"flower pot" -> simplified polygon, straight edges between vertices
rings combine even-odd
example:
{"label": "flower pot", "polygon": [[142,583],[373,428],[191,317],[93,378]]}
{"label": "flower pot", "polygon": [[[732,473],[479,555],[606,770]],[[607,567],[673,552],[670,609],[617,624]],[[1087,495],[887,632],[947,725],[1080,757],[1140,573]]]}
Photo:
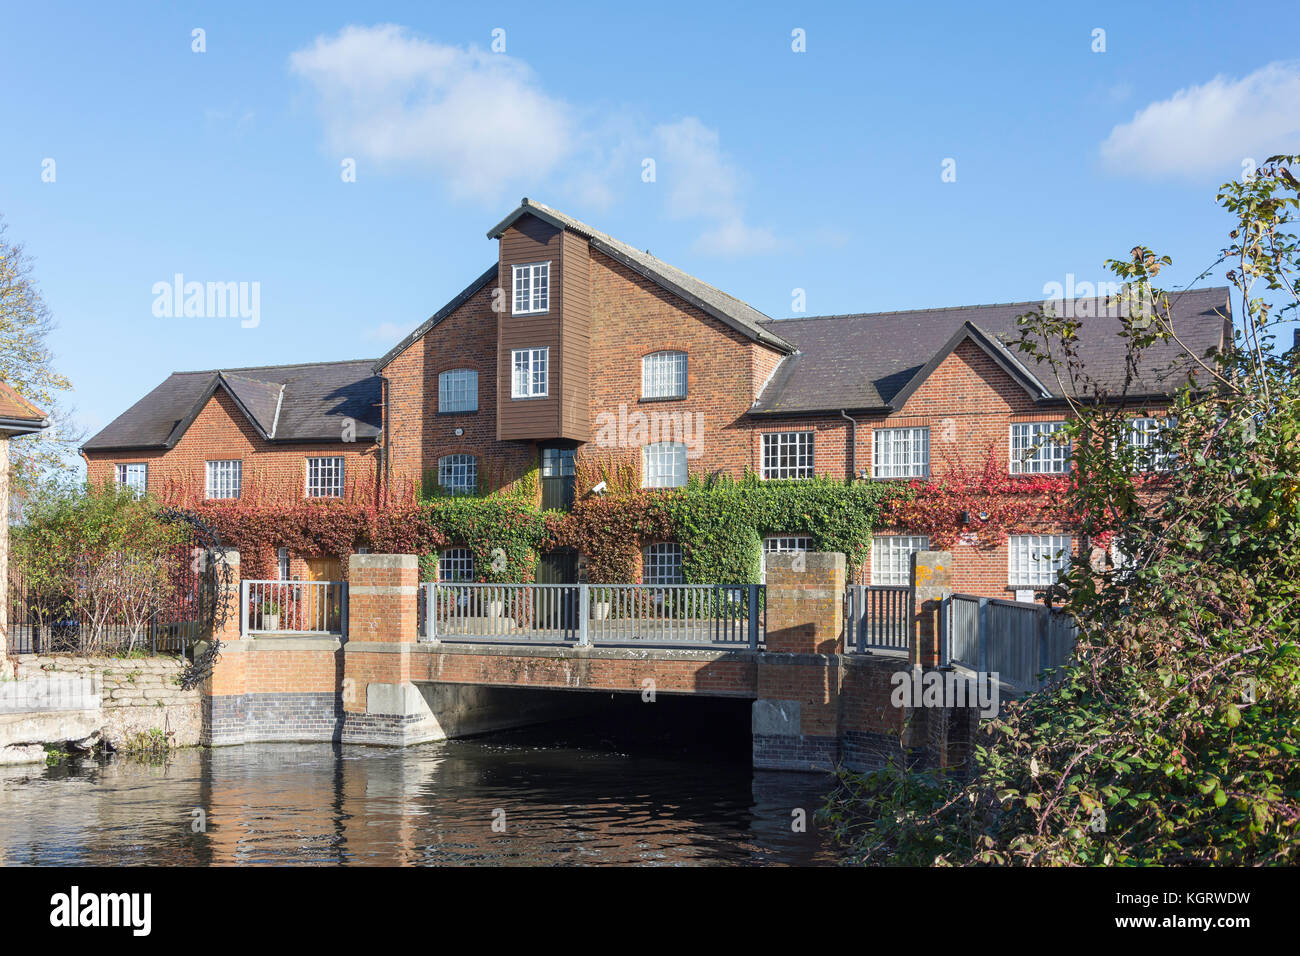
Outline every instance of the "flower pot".
{"label": "flower pot", "polygon": [[263,614],[262,619],[262,630],[267,631],[279,631],[279,615],[278,614]]}
{"label": "flower pot", "polygon": [[591,603],[591,620],[604,621],[609,619],[611,611],[611,602],[605,601],[599,601]]}
{"label": "flower pot", "polygon": [[504,613],[504,600],[486,600],[483,605],[486,616],[494,618],[502,617]]}

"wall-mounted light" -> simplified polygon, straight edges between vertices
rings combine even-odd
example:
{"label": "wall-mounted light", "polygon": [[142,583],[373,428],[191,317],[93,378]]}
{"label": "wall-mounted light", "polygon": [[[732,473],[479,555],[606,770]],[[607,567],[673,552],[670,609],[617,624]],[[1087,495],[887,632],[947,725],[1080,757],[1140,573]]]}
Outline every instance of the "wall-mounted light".
{"label": "wall-mounted light", "polygon": [[454,435],[457,437],[462,437],[464,434],[464,429],[460,427],[454,428]]}

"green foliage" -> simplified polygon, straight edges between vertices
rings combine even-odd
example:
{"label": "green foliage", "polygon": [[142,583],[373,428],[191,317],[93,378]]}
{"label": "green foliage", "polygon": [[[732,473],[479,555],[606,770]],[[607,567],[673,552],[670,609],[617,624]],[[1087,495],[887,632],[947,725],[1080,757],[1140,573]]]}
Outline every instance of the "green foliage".
{"label": "green foliage", "polygon": [[[1072,359],[1077,322],[1034,313],[1024,317],[1023,350],[1052,359],[1077,396],[1070,432],[1080,479],[1068,492],[1086,527],[1113,529],[1129,563],[1123,568],[1071,568],[1064,606],[1081,627],[1076,657],[1055,685],[1012,704],[982,734],[968,781],[934,777],[908,784],[897,772],[845,776],[825,815],[862,862],[1049,865],[1294,864],[1300,857],[1300,419],[1299,350],[1273,347],[1277,321],[1297,314],[1300,249],[1293,231],[1300,203],[1295,157],[1273,157],[1251,181],[1224,185],[1218,202],[1237,219],[1221,258],[1236,289],[1234,340],[1221,355],[1183,355],[1197,382],[1179,395],[1159,450],[1175,458],[1158,485],[1130,492],[1135,461],[1115,443],[1136,407],[1121,394],[1105,394]],[[1153,343],[1177,341],[1170,305],[1177,297],[1150,287],[1167,261],[1139,245],[1128,260],[1108,264],[1137,294],[1131,311],[1120,320],[1135,369]]]}
{"label": "green foliage", "polygon": [[665,496],[675,540],[683,542],[683,569],[688,582],[750,583],[759,580],[762,538],[769,535],[794,534],[808,535],[812,551],[844,552],[852,575],[865,559],[883,505],[901,493],[898,486],[882,482],[857,482],[850,484],[824,477],[809,480],[763,481],[751,475],[739,480],[722,477],[705,482],[692,481],[685,490]]}
{"label": "green foliage", "polygon": [[474,553],[478,579],[491,583],[532,580],[539,548],[546,533],[545,516],[531,502],[512,496],[495,496],[482,498],[443,498],[428,504],[418,515],[435,534],[451,546],[469,547]]}

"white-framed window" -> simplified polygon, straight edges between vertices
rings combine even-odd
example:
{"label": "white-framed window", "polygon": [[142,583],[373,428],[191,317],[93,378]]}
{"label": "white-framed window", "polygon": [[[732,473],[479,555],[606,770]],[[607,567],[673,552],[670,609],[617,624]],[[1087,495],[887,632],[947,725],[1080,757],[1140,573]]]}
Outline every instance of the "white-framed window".
{"label": "white-framed window", "polygon": [[762,438],[762,479],[792,479],[811,478],[814,474],[814,432],[809,431],[763,433]]}
{"label": "white-framed window", "polygon": [[148,467],[147,463],[115,464],[115,480],[118,485],[131,488],[138,494],[143,494],[147,489],[147,483]]}
{"label": "white-framed window", "polygon": [[549,348],[512,349],[512,398],[525,398],[544,397],[548,395],[548,378]]}
{"label": "white-framed window", "polygon": [[549,262],[516,265],[512,266],[513,274],[513,315],[547,313],[549,305]]}
{"label": "white-framed window", "polygon": [[440,488],[445,492],[452,494],[474,494],[478,489],[477,460],[472,454],[454,454],[438,458],[438,480]]}
{"label": "white-framed window", "polygon": [[1072,540],[1070,536],[1054,535],[1013,535],[1008,538],[1008,553],[1009,585],[1016,588],[1030,588],[1045,587],[1056,582],[1058,573],[1069,566],[1071,558]]}
{"label": "white-framed window", "polygon": [[683,583],[682,560],[682,550],[680,544],[673,542],[662,542],[649,545],[643,548],[643,568],[642,583],[648,585],[667,585]]}
{"label": "white-framed window", "polygon": [[762,575],[765,583],[767,556],[771,554],[786,553],[803,553],[809,551],[811,547],[811,538],[806,536],[790,535],[772,535],[764,538],[762,550]]}
{"label": "white-framed window", "polygon": [[340,457],[307,457],[306,462],[306,480],[305,493],[307,497],[342,497],[344,482],[344,459]]}
{"label": "white-framed window", "polygon": [[285,581],[290,580],[290,574],[291,570],[290,561],[289,548],[281,547],[277,549],[277,566],[278,580]]}
{"label": "white-framed window", "polygon": [[643,356],[642,362],[642,397],[647,399],[666,398],[685,398],[687,393],[687,353],[680,351],[660,351]]}
{"label": "white-framed window", "polygon": [[438,580],[442,582],[454,583],[461,582],[473,582],[475,573],[474,553],[471,549],[462,547],[443,549],[439,554],[438,567]]}
{"label": "white-framed window", "polygon": [[929,428],[925,427],[876,429],[873,433],[873,477],[880,479],[895,478],[927,477],[929,468]]}
{"label": "white-framed window", "polygon": [[1140,417],[1129,420],[1126,436],[1127,443],[1134,452],[1136,464],[1142,471],[1167,471],[1171,465],[1172,454],[1160,447],[1162,431],[1174,424],[1171,418]]}
{"label": "white-framed window", "polygon": [[683,487],[687,482],[687,447],[685,443],[673,442],[659,442],[643,446],[642,488],[660,488]]}
{"label": "white-framed window", "polygon": [[929,536],[885,535],[873,537],[871,553],[872,585],[909,585],[911,581],[911,568],[910,557],[913,553],[929,549]]}
{"label": "white-framed window", "polygon": [[206,462],[206,498],[211,499],[236,499],[241,496],[242,460],[214,460]]}
{"label": "white-framed window", "polygon": [[470,369],[454,369],[439,373],[439,390],[438,413],[461,412],[472,412],[478,410],[478,371]]}
{"label": "white-framed window", "polygon": [[1017,474],[1065,473],[1069,470],[1070,444],[1057,435],[1065,426],[1065,421],[1045,422],[1011,423],[1010,428],[1010,473]]}

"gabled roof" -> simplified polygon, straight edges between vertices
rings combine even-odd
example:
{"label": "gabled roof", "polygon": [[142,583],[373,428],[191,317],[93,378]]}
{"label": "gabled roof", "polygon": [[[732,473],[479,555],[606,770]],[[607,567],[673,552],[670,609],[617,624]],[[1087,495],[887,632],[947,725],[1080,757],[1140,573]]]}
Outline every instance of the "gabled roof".
{"label": "gabled roof", "polygon": [[476,294],[485,286],[496,278],[498,273],[498,265],[494,264],[438,311],[414,330],[373,365],[373,371],[377,374],[410,346]]}
{"label": "gabled roof", "polygon": [[550,207],[524,197],[517,208],[487,233],[489,239],[497,239],[522,216],[531,215],[558,228],[570,230],[587,239],[591,246],[752,339],[787,353],[794,352],[794,346],[771,327],[772,319],[746,303],[652,256]]}
{"label": "gabled roof", "polygon": [[47,414],[25,398],[16,389],[0,379],[0,431],[11,433],[33,432],[48,427],[49,423]]}
{"label": "gabled roof", "polygon": [[380,403],[382,399],[380,381],[372,372],[373,359],[174,373],[82,446],[85,451],[164,449],[173,447],[218,389],[225,390],[261,437],[273,442],[340,441],[346,419],[354,420],[357,441],[378,437],[381,427]]}
{"label": "gabled roof", "polygon": [[[799,351],[783,359],[750,412],[756,415],[781,415],[831,411],[888,412],[896,411],[952,351],[968,339],[986,352],[1039,402],[1057,402],[1065,398],[1052,370],[1008,345],[1018,336],[1017,316],[1041,308],[1042,301],[897,312],[813,317],[770,321]],[[1122,388],[1126,370],[1126,349],[1119,318],[1108,314],[1105,298],[1070,301],[1071,306],[1087,317],[1081,320],[1079,353],[1087,374],[1115,392]],[[1174,326],[1183,342],[1198,356],[1222,346],[1230,318],[1227,287],[1190,290],[1170,297]],[[1153,398],[1172,394],[1192,372],[1193,364],[1176,344],[1165,342],[1149,348],[1128,393],[1131,398]]]}

